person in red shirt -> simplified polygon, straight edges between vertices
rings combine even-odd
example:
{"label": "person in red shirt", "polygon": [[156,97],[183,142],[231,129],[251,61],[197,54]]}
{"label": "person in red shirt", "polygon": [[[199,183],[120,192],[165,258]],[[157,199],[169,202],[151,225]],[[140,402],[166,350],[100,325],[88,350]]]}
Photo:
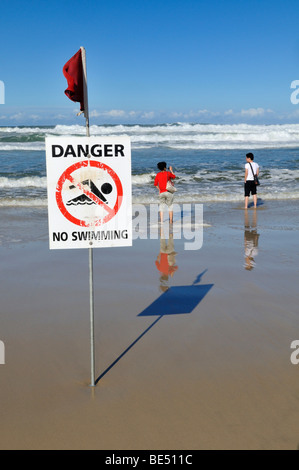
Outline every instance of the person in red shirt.
{"label": "person in red shirt", "polygon": [[159,207],[161,224],[163,221],[163,213],[166,207],[169,213],[169,221],[172,225],[173,221],[173,201],[174,197],[173,193],[167,192],[166,186],[168,181],[175,178],[171,165],[168,172],[166,162],[160,162],[156,165],[160,171],[157,174],[155,178],[154,184],[159,190],[159,202],[160,204]]}

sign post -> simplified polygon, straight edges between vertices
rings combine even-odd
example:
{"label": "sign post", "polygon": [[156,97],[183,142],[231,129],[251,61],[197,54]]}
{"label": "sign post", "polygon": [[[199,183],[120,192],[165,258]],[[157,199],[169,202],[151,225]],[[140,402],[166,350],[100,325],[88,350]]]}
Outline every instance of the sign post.
{"label": "sign post", "polygon": [[70,249],[89,248],[90,321],[91,367],[91,386],[95,386],[94,312],[93,273],[93,248],[132,246],[131,155],[130,139],[126,136],[113,137],[50,137],[46,138],[49,237],[50,249]]}
{"label": "sign post", "polygon": [[[94,387],[95,385],[95,358],[94,335],[94,295],[93,288],[94,284],[93,279],[93,251],[92,247],[89,247],[89,279],[90,301],[90,336],[91,358],[91,386]],[[81,46],[82,63],[83,73],[83,85],[84,107],[84,113],[86,121],[86,136],[89,137],[90,136],[89,121],[88,95],[87,90],[87,76],[86,57],[86,53],[85,48]]]}
{"label": "sign post", "polygon": [[89,251],[89,277],[90,299],[90,345],[91,367],[91,384],[90,384],[93,388],[95,385],[95,357],[94,334],[94,302],[93,279],[93,250],[90,246]]}
{"label": "sign post", "polygon": [[130,140],[127,136],[113,137],[90,137],[87,84],[86,59],[86,51],[82,46],[77,53],[64,67],[63,72],[68,81],[68,89],[64,92],[72,101],[80,101],[82,110],[79,114],[84,113],[86,124],[86,137],[59,138],[55,137],[46,138],[47,187],[48,193],[48,212],[50,249],[60,249],[89,248],[89,282],[90,318],[91,387],[95,387],[95,351],[94,330],[93,247],[109,247],[132,246],[131,157],[131,149]]}

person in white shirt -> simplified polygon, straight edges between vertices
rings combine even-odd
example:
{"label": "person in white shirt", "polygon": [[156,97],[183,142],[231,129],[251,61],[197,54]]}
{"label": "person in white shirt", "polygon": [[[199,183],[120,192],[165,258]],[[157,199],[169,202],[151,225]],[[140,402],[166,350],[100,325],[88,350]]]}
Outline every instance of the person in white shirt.
{"label": "person in white shirt", "polygon": [[245,175],[244,182],[245,182],[244,186],[245,194],[245,209],[249,208],[248,207],[248,201],[250,194],[251,193],[253,197],[254,207],[255,209],[257,206],[257,186],[254,179],[254,175],[258,176],[259,172],[259,166],[256,162],[252,161],[254,160],[254,156],[251,152],[246,154]]}

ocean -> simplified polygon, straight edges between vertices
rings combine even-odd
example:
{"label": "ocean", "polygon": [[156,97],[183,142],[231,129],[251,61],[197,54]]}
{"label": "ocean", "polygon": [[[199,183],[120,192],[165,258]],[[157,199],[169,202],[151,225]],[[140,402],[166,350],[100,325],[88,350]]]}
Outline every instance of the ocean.
{"label": "ocean", "polygon": [[[176,183],[177,189],[175,200],[178,204],[185,203],[243,202],[243,190],[245,154],[251,151],[255,156],[255,160],[260,166],[260,186],[258,192],[259,198],[266,200],[299,200],[299,124],[281,125],[250,125],[246,124],[228,125],[174,123],[151,125],[90,125],[90,136],[108,136],[129,135],[132,146],[132,186],[133,203],[147,204],[157,202],[157,191],[153,184],[157,170],[156,166],[159,161],[166,161],[168,166],[172,165],[177,178]],[[0,127],[0,207],[47,207],[45,142],[45,136],[86,136],[85,125],[58,125],[54,126],[18,127]]]}

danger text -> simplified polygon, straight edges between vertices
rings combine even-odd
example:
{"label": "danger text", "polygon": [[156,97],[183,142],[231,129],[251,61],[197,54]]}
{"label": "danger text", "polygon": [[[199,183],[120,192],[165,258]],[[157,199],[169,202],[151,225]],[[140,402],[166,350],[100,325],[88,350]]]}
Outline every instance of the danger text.
{"label": "danger text", "polygon": [[70,157],[80,158],[83,157],[97,157],[95,158],[104,157],[125,157],[124,145],[120,144],[106,144],[82,145],[72,146],[74,145],[67,145],[65,148],[61,145],[56,144],[52,146],[52,158],[65,157],[63,158]]}

